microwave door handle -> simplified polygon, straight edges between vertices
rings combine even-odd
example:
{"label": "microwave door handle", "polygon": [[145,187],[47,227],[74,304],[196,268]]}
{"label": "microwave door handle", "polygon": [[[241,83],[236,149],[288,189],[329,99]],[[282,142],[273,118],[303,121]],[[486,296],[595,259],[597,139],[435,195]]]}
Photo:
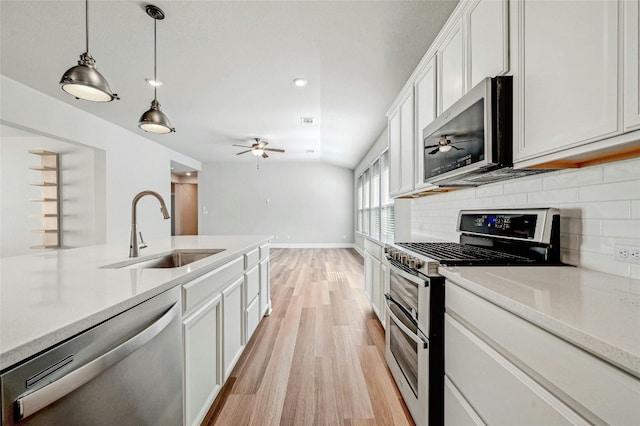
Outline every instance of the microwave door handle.
{"label": "microwave door handle", "polygon": [[394,314],[390,308],[390,303],[398,304],[392,298],[385,295],[387,302],[387,313],[391,318],[396,326],[397,326],[409,337],[417,344],[421,346],[423,350],[428,348],[428,341],[424,338],[418,334],[414,333],[402,323],[400,319]]}
{"label": "microwave door handle", "polygon": [[393,273],[397,274],[402,277],[410,281],[416,285],[418,286],[427,287],[429,286],[429,282],[426,280],[417,277],[402,270],[395,266],[390,262],[389,261],[389,265],[391,268]]}
{"label": "microwave door handle", "polygon": [[16,415],[18,421],[30,416],[54,402],[64,397],[80,387],[142,347],[163,331],[177,316],[179,311],[179,304],[175,303],[161,317],[138,334],[95,359],[55,381],[35,391],[20,397],[15,401]]}

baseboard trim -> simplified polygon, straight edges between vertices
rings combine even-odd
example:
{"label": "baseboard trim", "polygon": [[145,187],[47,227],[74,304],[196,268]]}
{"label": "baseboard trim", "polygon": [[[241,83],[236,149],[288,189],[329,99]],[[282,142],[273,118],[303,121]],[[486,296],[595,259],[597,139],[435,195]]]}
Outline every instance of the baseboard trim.
{"label": "baseboard trim", "polygon": [[353,248],[363,257],[364,257],[364,251],[359,247],[358,247],[355,243]]}
{"label": "baseboard trim", "polygon": [[273,243],[273,242],[269,245],[273,248],[355,248],[357,251],[357,246],[353,243]]}

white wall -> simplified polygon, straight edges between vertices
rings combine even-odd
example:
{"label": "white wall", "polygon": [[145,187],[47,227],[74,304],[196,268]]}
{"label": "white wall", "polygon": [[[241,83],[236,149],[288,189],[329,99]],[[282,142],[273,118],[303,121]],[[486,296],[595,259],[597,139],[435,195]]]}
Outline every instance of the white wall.
{"label": "white wall", "polygon": [[615,243],[640,245],[640,158],[576,169],[565,170],[442,194],[434,195],[412,200],[412,234],[413,238],[430,237],[457,242],[459,237],[455,230],[458,210],[471,208],[536,207],[554,207],[561,210],[561,244],[562,260],[570,264],[627,277],[640,278],[640,264],[634,265],[614,261],[613,252]]}
{"label": "white wall", "polygon": [[[103,232],[107,243],[122,244],[124,256],[128,254],[132,199],[140,191],[150,189],[159,192],[169,203],[171,182],[170,161],[175,161],[195,169],[202,167],[199,162],[145,138],[143,134],[134,133],[32,89],[1,75],[0,123],[53,139],[86,146],[105,151],[104,186],[106,193],[106,230],[97,229],[98,234]],[[162,219],[157,200],[151,197],[144,197],[138,204],[138,224],[146,240],[170,235],[170,221]],[[106,108],[118,105],[107,104]]]}
{"label": "white wall", "polygon": [[[353,171],[335,166],[312,162],[298,163],[260,161],[259,171],[254,163],[205,163],[198,175],[199,187],[199,234],[268,234],[277,238],[272,241],[275,245],[302,246],[344,245],[353,243]],[[203,208],[209,213],[203,215]]]}
{"label": "white wall", "polygon": [[[27,153],[31,150],[38,149],[51,151],[59,153],[61,210],[60,225],[60,236],[63,248],[80,247],[104,243],[105,234],[96,230],[105,228],[104,203],[104,192],[96,193],[95,189],[100,177],[96,180],[95,171],[105,167],[96,167],[96,163],[104,162],[104,153],[83,147],[24,132],[17,132],[6,126],[1,126],[3,136],[0,142],[1,163],[0,174],[2,201],[0,205],[0,232],[2,236],[0,240],[0,252],[2,256],[10,256],[28,254],[33,251],[30,246],[42,244],[42,235],[31,230],[42,228],[42,218],[32,217],[41,213],[41,204],[28,201],[42,197],[40,187],[30,186],[30,182],[43,181],[40,172],[29,170],[29,167],[39,165],[41,160],[39,156]],[[7,138],[5,134],[15,134]]]}

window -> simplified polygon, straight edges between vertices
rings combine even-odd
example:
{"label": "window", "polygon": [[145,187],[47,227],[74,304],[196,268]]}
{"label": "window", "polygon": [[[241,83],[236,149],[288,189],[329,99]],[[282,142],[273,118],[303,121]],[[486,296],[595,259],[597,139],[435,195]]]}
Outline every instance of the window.
{"label": "window", "polygon": [[384,242],[393,242],[394,230],[394,208],[393,199],[389,197],[389,156],[387,150],[367,169],[357,179],[356,187],[357,193],[357,231],[374,239]]}

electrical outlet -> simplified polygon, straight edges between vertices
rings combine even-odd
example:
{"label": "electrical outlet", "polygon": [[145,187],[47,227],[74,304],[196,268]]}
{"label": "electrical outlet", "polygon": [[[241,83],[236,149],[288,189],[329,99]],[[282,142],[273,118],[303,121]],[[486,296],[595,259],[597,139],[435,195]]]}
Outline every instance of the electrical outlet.
{"label": "electrical outlet", "polygon": [[624,262],[629,263],[636,263],[640,264],[640,245],[620,244],[616,243],[614,246],[614,257],[616,261]]}

